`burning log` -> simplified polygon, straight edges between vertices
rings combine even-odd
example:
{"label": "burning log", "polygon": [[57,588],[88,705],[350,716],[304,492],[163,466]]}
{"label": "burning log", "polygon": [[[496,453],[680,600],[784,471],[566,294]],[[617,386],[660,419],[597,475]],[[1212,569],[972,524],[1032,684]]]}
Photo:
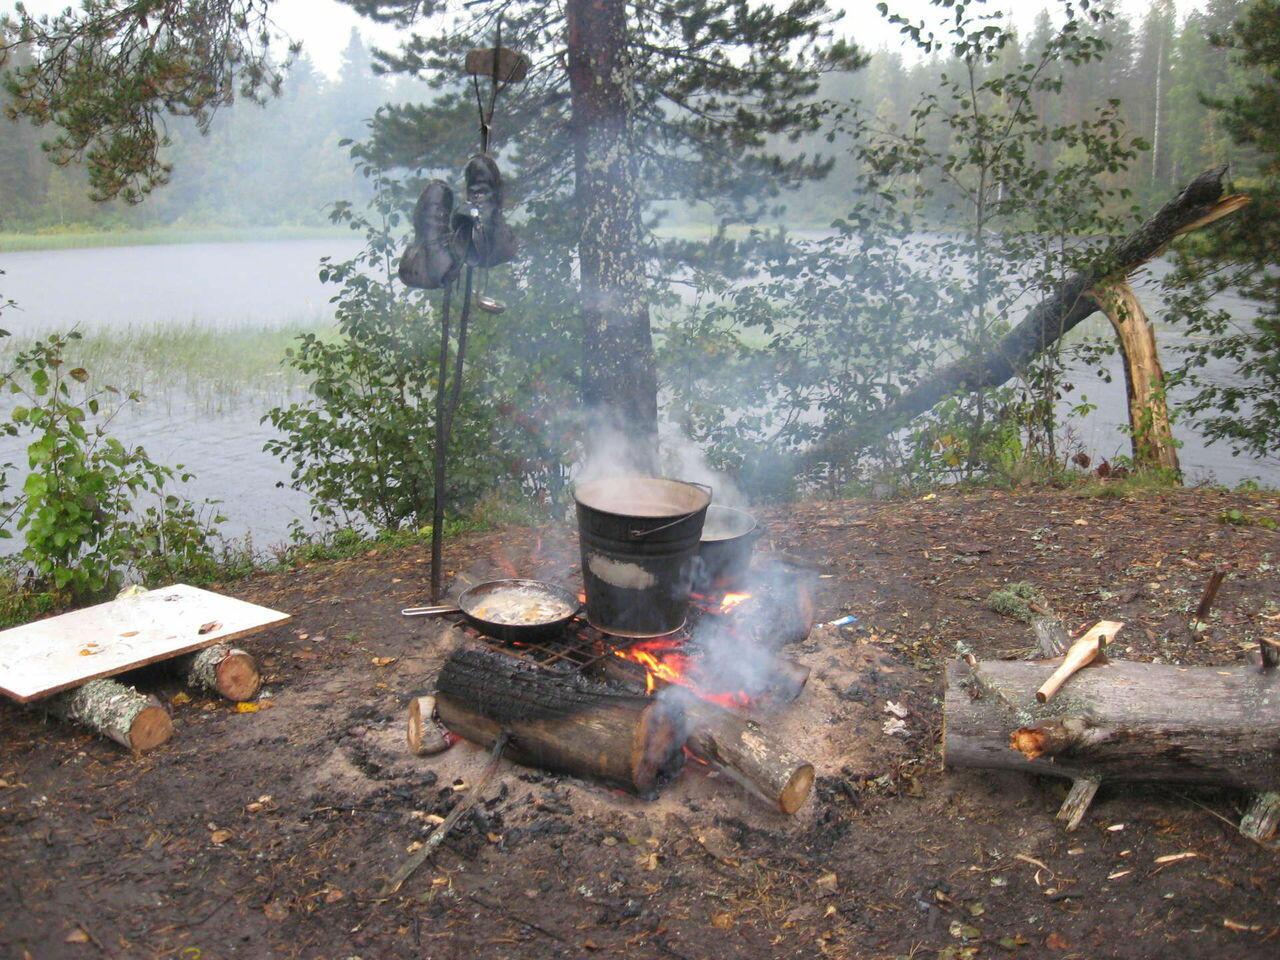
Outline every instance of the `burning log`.
{"label": "burning log", "polygon": [[481,745],[491,746],[505,729],[511,736],[504,756],[520,764],[609,782],[642,795],[653,791],[660,777],[676,771],[682,761],[680,713],[670,704],[638,696],[620,695],[575,673],[562,674],[492,650],[463,647],[453,652],[446,661],[437,680],[436,707],[441,720],[451,731]]}
{"label": "burning log", "polygon": [[686,747],[692,755],[724,772],[737,782],[781,812],[792,816],[804,804],[811,791],[815,776],[814,767],[779,744],[756,722],[703,700],[685,688],[673,687],[664,692],[661,699],[671,699],[678,703],[683,711],[688,732]]}
{"label": "burning log", "polygon": [[168,741],[173,731],[172,721],[165,707],[154,697],[112,679],[96,679],[42,701],[40,705],[59,718],[81,724],[127,748],[139,752],[150,750]]}
{"label": "burning log", "polygon": [[1114,661],[1083,670],[1047,705],[1038,704],[1033,693],[1057,664],[1020,661],[950,662],[947,666],[943,746],[945,766],[1007,769],[1070,778],[1078,783],[1063,818],[1078,824],[1098,783],[1109,781],[1203,782],[1263,793],[1280,791],[1280,675],[1248,666],[1190,667]]}

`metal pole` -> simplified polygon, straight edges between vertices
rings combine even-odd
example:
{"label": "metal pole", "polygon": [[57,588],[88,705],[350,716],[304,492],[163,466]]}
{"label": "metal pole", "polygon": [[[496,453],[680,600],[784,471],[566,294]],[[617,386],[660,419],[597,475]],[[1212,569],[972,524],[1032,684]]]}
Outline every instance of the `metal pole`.
{"label": "metal pole", "polygon": [[431,541],[431,582],[430,595],[432,604],[439,603],[441,598],[442,561],[447,432],[446,389],[449,355],[450,315],[453,285],[451,281],[445,288],[442,304],[441,339],[440,344],[436,398],[435,444],[433,454],[434,477],[433,510]]}

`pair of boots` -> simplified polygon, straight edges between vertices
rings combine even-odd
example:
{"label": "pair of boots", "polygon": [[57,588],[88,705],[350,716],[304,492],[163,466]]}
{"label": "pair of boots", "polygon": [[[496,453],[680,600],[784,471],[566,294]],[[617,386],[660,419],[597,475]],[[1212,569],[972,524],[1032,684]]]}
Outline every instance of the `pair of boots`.
{"label": "pair of boots", "polygon": [[413,215],[415,236],[399,264],[399,277],[406,285],[426,289],[440,289],[452,283],[464,264],[486,268],[510,261],[516,256],[516,240],[502,213],[503,197],[502,179],[495,162],[487,156],[478,155],[471,158],[465,169],[466,203],[465,208],[454,210],[454,191],[442,180],[432,180],[423,188]]}

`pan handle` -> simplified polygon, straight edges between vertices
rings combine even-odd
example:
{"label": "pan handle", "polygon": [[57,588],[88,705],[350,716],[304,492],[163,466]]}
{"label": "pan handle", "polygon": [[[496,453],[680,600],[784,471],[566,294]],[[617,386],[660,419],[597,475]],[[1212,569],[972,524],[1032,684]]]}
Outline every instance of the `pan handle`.
{"label": "pan handle", "polygon": [[436,606],[409,607],[401,610],[401,614],[406,617],[421,616],[430,616],[461,612],[461,608],[456,605],[440,605]]}
{"label": "pan handle", "polygon": [[[667,529],[683,522],[693,516],[697,511],[690,513],[672,520],[666,524],[646,530],[632,529],[629,532],[631,539],[642,539],[654,533]],[[714,497],[714,488],[710,485],[693,481],[682,481],[706,491],[710,497]]]}

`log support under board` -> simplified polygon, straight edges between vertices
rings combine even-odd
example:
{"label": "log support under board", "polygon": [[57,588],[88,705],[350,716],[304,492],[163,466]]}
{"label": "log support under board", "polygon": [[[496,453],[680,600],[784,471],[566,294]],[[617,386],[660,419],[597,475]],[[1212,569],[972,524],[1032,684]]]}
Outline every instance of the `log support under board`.
{"label": "log support under board", "polygon": [[[947,663],[943,744],[944,762],[948,768],[992,768],[1063,777],[1075,782],[1059,816],[1069,824],[1079,824],[1099,784],[1109,781],[1208,783],[1240,789],[1256,795],[1280,793],[1280,673],[1249,666],[1190,667],[1117,661],[1093,666],[1074,675],[1048,704],[1038,704],[1033,693],[1056,668],[1056,662],[994,661]],[[1255,800],[1260,812],[1249,820],[1266,826],[1265,804]]]}
{"label": "log support under board", "polygon": [[257,693],[261,685],[261,676],[256,659],[245,651],[226,644],[216,644],[209,647],[174,659],[173,668],[187,685],[195,689],[215,693],[234,702],[250,701]]}
{"label": "log support under board", "polygon": [[169,713],[155,697],[141,693],[134,688],[112,679],[95,679],[87,682],[81,686],[55,695],[36,704],[59,718],[80,724],[135,752],[143,752],[162,745],[171,737],[173,728]]}

